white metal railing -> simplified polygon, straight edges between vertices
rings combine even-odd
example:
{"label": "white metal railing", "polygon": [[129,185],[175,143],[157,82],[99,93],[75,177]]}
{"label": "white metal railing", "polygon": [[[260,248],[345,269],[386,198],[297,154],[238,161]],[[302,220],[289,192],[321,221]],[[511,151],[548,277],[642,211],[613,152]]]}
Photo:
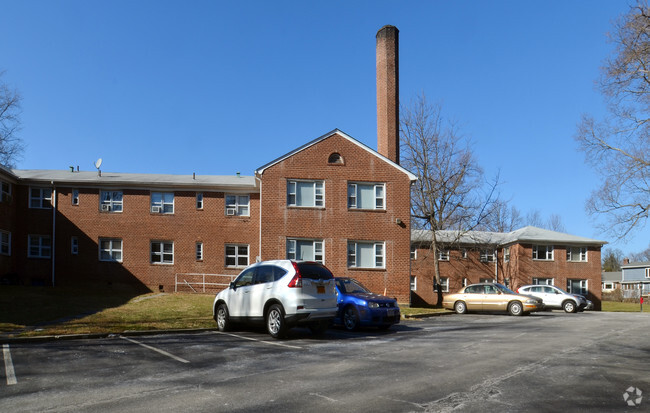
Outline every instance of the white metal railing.
{"label": "white metal railing", "polygon": [[211,292],[223,289],[229,286],[230,282],[233,281],[236,275],[215,274],[193,273],[177,273],[175,276],[175,292],[179,292],[179,286],[184,287],[188,287],[193,293],[201,292],[205,293],[206,290]]}

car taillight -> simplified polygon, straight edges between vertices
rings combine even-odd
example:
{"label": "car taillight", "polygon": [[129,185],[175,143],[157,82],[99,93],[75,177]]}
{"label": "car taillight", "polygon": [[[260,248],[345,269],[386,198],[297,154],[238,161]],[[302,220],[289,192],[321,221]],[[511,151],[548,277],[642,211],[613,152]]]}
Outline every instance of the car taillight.
{"label": "car taillight", "polygon": [[289,288],[302,288],[302,279],[299,268],[295,262],[291,262],[294,268],[296,273],[295,274],[288,285]]}

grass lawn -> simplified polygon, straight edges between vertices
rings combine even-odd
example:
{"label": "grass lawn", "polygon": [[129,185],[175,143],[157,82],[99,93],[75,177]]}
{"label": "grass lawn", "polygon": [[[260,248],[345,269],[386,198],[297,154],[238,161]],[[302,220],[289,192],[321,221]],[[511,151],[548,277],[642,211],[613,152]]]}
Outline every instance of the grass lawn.
{"label": "grass lawn", "polygon": [[[127,289],[111,288],[99,290],[62,287],[34,287],[0,286],[0,335],[7,337],[22,337],[46,335],[82,334],[99,333],[122,333],[126,331],[201,328],[216,328],[215,322],[212,318],[213,294],[168,294],[152,293],[142,294]],[[616,312],[639,312],[641,306],[637,303],[626,303],[603,301],[603,311]],[[403,305],[401,309],[403,316],[416,316],[449,311],[436,308],[412,308]],[[650,312],[650,302],[643,307],[644,312]]]}

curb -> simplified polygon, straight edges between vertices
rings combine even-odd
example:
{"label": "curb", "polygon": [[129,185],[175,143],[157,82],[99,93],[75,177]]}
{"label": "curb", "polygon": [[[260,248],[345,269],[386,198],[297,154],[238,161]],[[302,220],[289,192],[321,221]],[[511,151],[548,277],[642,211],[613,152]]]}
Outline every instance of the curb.
{"label": "curb", "polygon": [[197,333],[209,331],[216,331],[217,327],[213,328],[189,329],[156,330],[126,331],[119,333],[95,333],[81,334],[59,335],[36,336],[30,337],[10,337],[0,338],[0,344],[23,343],[34,343],[64,340],[92,339],[107,338],[115,338],[123,336],[128,336],[132,337],[152,335],[163,334],[186,333]]}
{"label": "curb", "polygon": [[404,315],[405,320],[406,319],[418,319],[436,317],[450,315],[456,313],[449,311],[445,311],[447,312],[441,312],[424,314]]}

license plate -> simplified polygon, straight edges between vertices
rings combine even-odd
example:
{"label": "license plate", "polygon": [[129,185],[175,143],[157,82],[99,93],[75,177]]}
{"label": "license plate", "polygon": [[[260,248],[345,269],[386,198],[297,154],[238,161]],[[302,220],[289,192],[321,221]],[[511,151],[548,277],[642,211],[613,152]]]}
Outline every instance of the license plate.
{"label": "license plate", "polygon": [[395,314],[395,310],[393,309],[388,309],[387,311],[387,315],[390,317],[394,316]]}
{"label": "license plate", "polygon": [[325,294],[325,286],[317,286],[317,293],[320,294]]}

